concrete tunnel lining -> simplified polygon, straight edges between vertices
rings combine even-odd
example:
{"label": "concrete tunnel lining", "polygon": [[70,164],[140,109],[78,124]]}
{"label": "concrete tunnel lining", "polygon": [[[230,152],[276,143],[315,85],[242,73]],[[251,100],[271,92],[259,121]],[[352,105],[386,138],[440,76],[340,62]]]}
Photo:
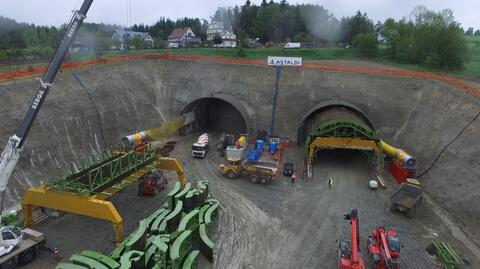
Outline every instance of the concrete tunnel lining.
{"label": "concrete tunnel lining", "polygon": [[362,119],[364,123],[374,130],[376,130],[374,125],[365,112],[357,106],[349,102],[341,100],[328,100],[319,103],[312,107],[305,113],[304,113],[299,125],[297,133],[297,144],[302,147],[304,142],[307,136],[306,131],[308,123],[315,115],[324,111],[337,107],[344,108],[351,112],[352,112]]}
{"label": "concrete tunnel lining", "polygon": [[[228,105],[234,108],[238,112],[242,119],[245,128],[242,132],[252,133],[255,129],[256,125],[254,121],[254,113],[252,109],[248,107],[245,103],[240,100],[228,96],[222,95],[212,95],[208,97],[203,97],[195,100],[187,104],[181,112],[183,114],[190,112],[194,112],[195,121],[204,121],[199,117],[205,117],[205,113],[208,113],[207,109],[211,109],[211,105],[215,102],[220,102]],[[202,124],[209,124],[207,123],[199,123]]]}

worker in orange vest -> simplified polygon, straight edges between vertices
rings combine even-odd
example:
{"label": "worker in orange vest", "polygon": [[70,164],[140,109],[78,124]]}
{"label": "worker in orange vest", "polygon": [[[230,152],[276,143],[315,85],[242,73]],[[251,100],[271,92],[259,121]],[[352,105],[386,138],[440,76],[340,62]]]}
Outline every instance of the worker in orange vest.
{"label": "worker in orange vest", "polygon": [[296,178],[296,174],[294,172],[291,177],[291,182],[292,184],[295,183]]}

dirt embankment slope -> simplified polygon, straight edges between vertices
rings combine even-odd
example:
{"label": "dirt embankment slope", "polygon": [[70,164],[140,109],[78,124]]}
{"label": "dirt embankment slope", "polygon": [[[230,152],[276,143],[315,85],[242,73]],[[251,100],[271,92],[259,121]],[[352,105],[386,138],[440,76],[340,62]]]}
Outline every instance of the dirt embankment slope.
{"label": "dirt embankment slope", "polygon": [[[374,124],[383,139],[410,152],[418,158],[420,164],[419,171],[423,171],[444,147],[472,118],[480,108],[480,99],[448,83],[432,79],[400,77],[383,74],[327,71],[323,69],[307,68],[303,69],[284,69],[280,83],[276,128],[279,134],[295,138],[302,117],[315,105],[326,100],[342,100],[359,106]],[[253,111],[252,120],[257,128],[268,128],[271,112],[272,90],[274,83],[274,69],[266,66],[196,61],[183,61],[159,59],[140,59],[99,65],[77,71],[91,91],[96,106],[100,113],[100,119],[108,144],[117,143],[123,135],[157,126],[177,116],[185,106],[199,98],[224,95],[240,101]],[[76,162],[102,147],[97,117],[85,93],[74,79],[66,72],[59,75],[25,145],[25,153],[16,169],[8,192],[7,207],[17,202],[26,188],[51,179],[57,174],[56,167],[66,165],[72,161]],[[480,205],[478,201],[480,171],[478,162],[480,123],[478,119],[443,153],[436,165],[423,179],[427,192],[470,234],[480,240],[478,225],[480,213]],[[37,85],[37,81],[32,78],[0,83],[0,110],[1,120],[0,141],[4,141],[15,132]]]}

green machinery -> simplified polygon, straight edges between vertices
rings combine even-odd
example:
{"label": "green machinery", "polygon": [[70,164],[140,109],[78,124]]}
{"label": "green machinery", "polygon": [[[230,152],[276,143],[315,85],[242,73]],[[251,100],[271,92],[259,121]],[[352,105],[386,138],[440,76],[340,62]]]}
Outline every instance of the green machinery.
{"label": "green machinery", "polygon": [[197,268],[199,255],[201,252],[208,260],[212,261],[214,244],[207,235],[208,228],[217,214],[219,202],[217,200],[208,198],[208,181],[199,181],[194,188],[191,183],[187,183],[183,189],[178,181],[168,196],[165,205],[141,221],[138,229],[120,243],[110,255],[105,255],[101,253],[92,251],[83,251],[78,254],[72,255],[68,262],[60,263],[55,269],[83,269],[87,268],[106,269],[187,269]]}
{"label": "green machinery", "polygon": [[52,184],[48,184],[51,190],[61,192],[67,192],[76,193],[82,195],[91,195],[95,193],[100,193],[112,186],[118,181],[124,177],[138,170],[154,160],[155,154],[153,150],[148,150],[144,152],[130,151],[125,153],[121,152],[115,153],[111,148],[101,152],[99,160],[94,156],[81,162],[80,172],[75,172],[75,167],[73,163],[66,169],[60,172],[60,176],[58,180]]}
{"label": "green machinery", "polygon": [[434,255],[438,261],[442,262],[445,266],[446,269],[453,269],[458,268],[464,264],[463,260],[457,255],[453,249],[450,244],[440,241],[434,241],[432,245],[428,249],[430,253]]}
{"label": "green machinery", "polygon": [[38,208],[45,208],[87,216],[110,221],[113,226],[117,243],[123,240],[123,220],[112,202],[105,200],[127,186],[152,169],[171,163],[170,159],[157,158],[154,151],[146,147],[140,151],[134,150],[122,152],[115,152],[110,149],[103,152],[99,158],[91,158],[81,162],[81,172],[76,172],[73,164],[61,174],[58,180],[52,183],[41,185],[27,190],[22,200],[22,209],[25,227],[33,224],[33,211]]}

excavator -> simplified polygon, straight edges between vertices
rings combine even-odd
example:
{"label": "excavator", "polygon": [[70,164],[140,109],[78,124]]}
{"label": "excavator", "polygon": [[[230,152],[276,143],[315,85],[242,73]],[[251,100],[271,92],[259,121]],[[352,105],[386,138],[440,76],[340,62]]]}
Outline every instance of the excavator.
{"label": "excavator", "polygon": [[400,256],[400,245],[398,235],[396,231],[386,230],[386,227],[379,227],[374,230],[367,240],[368,246],[368,250],[372,258],[372,268],[377,269],[399,269],[399,264],[398,260]]}
{"label": "excavator", "polygon": [[339,269],[365,269],[364,261],[362,256],[361,256],[359,243],[360,241],[360,231],[358,215],[358,211],[355,209],[353,209],[350,214],[343,215],[345,220],[349,220],[352,228],[352,232],[351,243],[347,241],[339,241],[339,247],[338,251],[339,255],[339,259],[338,263]]}

